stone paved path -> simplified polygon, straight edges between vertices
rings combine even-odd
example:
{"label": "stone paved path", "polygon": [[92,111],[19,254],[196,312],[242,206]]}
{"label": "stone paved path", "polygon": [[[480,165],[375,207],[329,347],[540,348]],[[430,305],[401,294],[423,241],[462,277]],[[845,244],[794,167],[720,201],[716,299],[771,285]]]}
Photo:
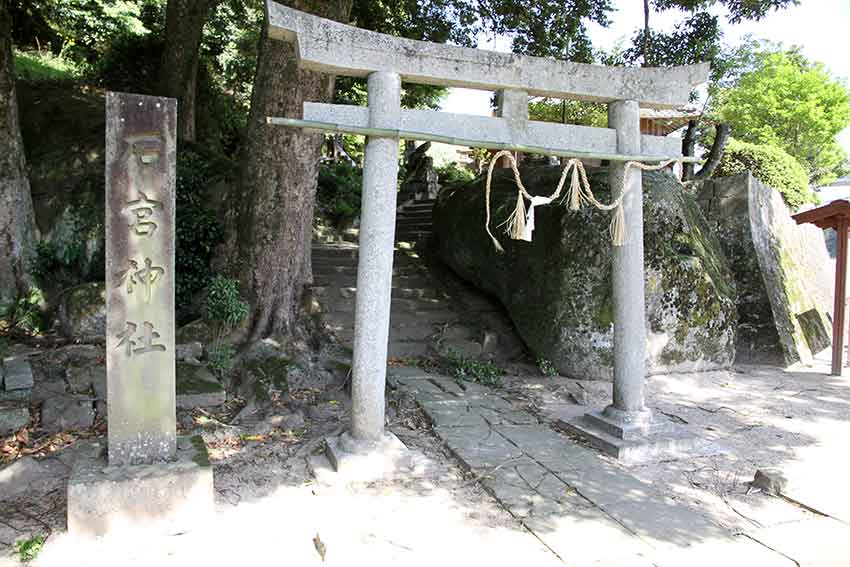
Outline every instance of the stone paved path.
{"label": "stone paved path", "polygon": [[725,561],[735,565],[790,566],[796,563],[759,538],[759,533],[734,532],[717,524],[699,510],[659,492],[617,465],[552,428],[491,389],[466,382],[463,389],[449,377],[430,374],[411,368],[393,368],[390,372],[392,385],[413,396],[433,423],[434,432],[494,497],[547,547],[568,565],[627,565],[631,566],[716,565]]}

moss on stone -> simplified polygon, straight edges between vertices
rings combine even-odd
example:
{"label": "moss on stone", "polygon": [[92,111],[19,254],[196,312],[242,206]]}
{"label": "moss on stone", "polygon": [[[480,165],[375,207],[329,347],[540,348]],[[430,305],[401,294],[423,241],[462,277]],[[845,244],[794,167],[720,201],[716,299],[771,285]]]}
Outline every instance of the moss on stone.
{"label": "moss on stone", "polygon": [[203,440],[202,436],[198,435],[191,436],[190,441],[194,449],[194,453],[192,458],[193,462],[202,467],[208,467],[211,465],[206,445]]}
{"label": "moss on stone", "polygon": [[[553,205],[536,208],[534,239],[531,243],[509,240],[497,226],[503,223],[516,202],[516,188],[509,170],[496,171],[493,182],[491,226],[505,249],[505,254],[498,254],[484,231],[483,181],[442,192],[435,211],[436,253],[464,278],[502,300],[520,334],[534,354],[551,360],[562,374],[584,378],[611,378],[613,357],[613,302],[611,286],[611,245],[608,233],[610,214],[587,208],[573,213],[564,206]],[[657,350],[649,355],[651,369],[726,366],[734,359],[734,339],[736,323],[735,288],[726,260],[699,207],[674,178],[664,173],[644,173],[644,190],[647,317]],[[529,167],[522,170],[524,184],[532,194],[548,195],[557,184],[560,168]],[[606,171],[599,171],[591,176],[592,191],[602,203],[610,200]]]}
{"label": "moss on stone", "polygon": [[[263,401],[268,399],[269,393],[261,383],[266,382],[272,385],[283,394],[288,393],[289,388],[288,381],[288,377],[289,371],[293,365],[292,359],[284,357],[269,357],[262,359],[254,359],[247,362],[245,366],[247,370],[256,376],[257,380],[255,387],[255,394],[258,400]],[[262,398],[258,388],[263,388]]]}
{"label": "moss on stone", "polygon": [[181,362],[176,363],[176,393],[179,395],[187,395],[220,392],[222,390],[222,386],[209,371],[205,366]]}

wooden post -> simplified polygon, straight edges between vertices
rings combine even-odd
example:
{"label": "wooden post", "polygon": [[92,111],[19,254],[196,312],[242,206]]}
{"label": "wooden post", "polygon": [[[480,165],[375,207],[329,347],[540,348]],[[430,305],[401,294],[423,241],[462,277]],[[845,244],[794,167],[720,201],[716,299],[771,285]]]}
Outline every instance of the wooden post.
{"label": "wooden post", "polygon": [[835,227],[837,247],[836,260],[835,293],[834,302],[833,325],[832,365],[831,374],[837,376],[842,374],[843,359],[846,283],[847,265],[848,221],[846,216],[840,216]]}

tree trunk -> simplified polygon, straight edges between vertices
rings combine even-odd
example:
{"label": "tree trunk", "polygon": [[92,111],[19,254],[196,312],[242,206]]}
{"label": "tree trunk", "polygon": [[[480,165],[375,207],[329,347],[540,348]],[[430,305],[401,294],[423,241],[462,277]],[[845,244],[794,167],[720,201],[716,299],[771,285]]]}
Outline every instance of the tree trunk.
{"label": "tree trunk", "polygon": [[165,37],[165,44],[160,68],[159,85],[160,94],[178,99],[178,137],[183,140],[195,141],[195,106],[196,80],[199,61],[199,52],[203,28],[211,11],[219,0],[169,0],[167,6]]}
{"label": "tree trunk", "polygon": [[11,34],[11,17],[6,0],[0,0],[0,303],[14,299],[27,292],[30,284],[28,266],[37,237],[25,155],[20,129],[13,69]]}
{"label": "tree trunk", "polygon": [[643,42],[643,66],[646,67],[652,66],[651,55],[650,57],[651,47],[650,13],[649,0],[644,0],[644,19]]}
{"label": "tree trunk", "polygon": [[[312,279],[309,253],[319,160],[323,134],[306,134],[299,130],[265,124],[267,116],[302,117],[304,101],[331,101],[334,77],[298,68],[294,45],[267,37],[267,13],[261,40],[241,172],[241,184],[235,196],[228,225],[228,239],[224,249],[230,272],[238,276],[251,303],[249,339],[254,341],[265,336],[290,334],[295,323],[303,285]],[[282,3],[324,17],[346,21],[351,10],[352,0],[291,0]]]}
{"label": "tree trunk", "polygon": [[716,124],[716,133],[714,142],[709,152],[708,158],[702,168],[693,177],[694,180],[702,180],[710,178],[720,162],[730,135],[730,125],[723,123]]}
{"label": "tree trunk", "polygon": [[[694,156],[695,150],[697,127],[697,120],[689,120],[687,129],[683,138],[682,145],[682,152],[683,156],[690,157]],[[694,174],[694,163],[683,163],[682,181],[690,180]]]}

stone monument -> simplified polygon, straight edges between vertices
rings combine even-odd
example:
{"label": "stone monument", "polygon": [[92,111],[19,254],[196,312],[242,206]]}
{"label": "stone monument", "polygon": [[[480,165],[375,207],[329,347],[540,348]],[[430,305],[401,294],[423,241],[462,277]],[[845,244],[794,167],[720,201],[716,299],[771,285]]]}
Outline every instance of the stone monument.
{"label": "stone monument", "polygon": [[108,424],[108,442],[105,460],[102,448],[95,446],[88,458],[78,462],[68,484],[68,530],[74,535],[113,535],[125,528],[134,530],[182,531],[213,512],[212,472],[201,440],[177,439],[176,431],[174,283],[175,255],[176,100],[110,92],[106,96],[106,270],[107,310],[106,340]]}

